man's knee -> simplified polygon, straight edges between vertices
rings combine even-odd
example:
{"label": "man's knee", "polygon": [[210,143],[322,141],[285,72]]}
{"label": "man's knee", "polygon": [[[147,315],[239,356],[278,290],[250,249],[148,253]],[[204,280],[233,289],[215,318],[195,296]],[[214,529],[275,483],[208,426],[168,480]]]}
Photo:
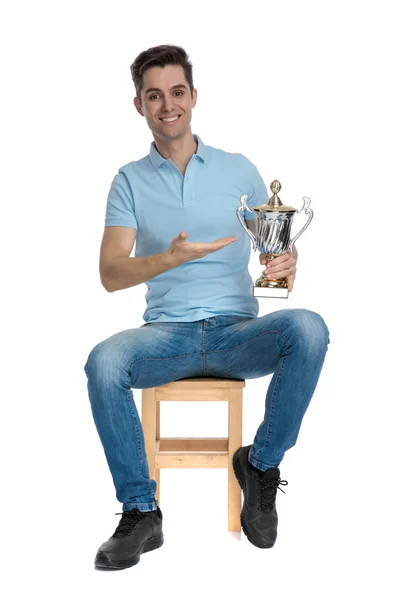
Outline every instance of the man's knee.
{"label": "man's knee", "polygon": [[329,330],[324,320],[321,315],[313,311],[304,309],[298,309],[300,321],[300,334],[306,338],[308,342],[325,347],[329,344]]}
{"label": "man's knee", "polygon": [[305,309],[293,309],[288,311],[289,323],[287,332],[294,338],[293,342],[301,344],[309,348],[316,349],[326,349],[329,343],[329,331],[323,318],[317,313],[313,311]]}
{"label": "man's knee", "polygon": [[108,344],[106,339],[95,346],[91,351],[84,366],[84,370],[88,378],[90,377],[98,379],[103,379],[106,381],[114,377],[115,373],[120,370],[121,362],[121,357],[115,345],[109,344]]}
{"label": "man's knee", "polygon": [[101,365],[100,364],[103,360],[102,356],[101,343],[95,346],[91,351],[88,356],[84,369],[85,372],[88,377],[94,373],[98,371]]}

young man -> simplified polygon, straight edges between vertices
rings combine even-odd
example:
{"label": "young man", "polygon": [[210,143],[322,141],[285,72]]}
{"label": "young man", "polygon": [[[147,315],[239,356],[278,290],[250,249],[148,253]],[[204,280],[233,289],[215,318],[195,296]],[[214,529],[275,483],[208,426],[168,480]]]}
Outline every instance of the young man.
{"label": "young man", "polygon": [[[128,288],[145,282],[147,286],[145,324],[138,328],[122,331],[101,342],[91,351],[85,366],[92,412],[123,511],[120,522],[111,538],[99,547],[95,561],[97,568],[120,569],[137,564],[142,553],[159,547],[163,543],[162,514],[155,497],[156,482],[149,477],[142,426],[130,388],[144,389],[180,379],[197,376],[248,379],[274,374],[266,395],[265,415],[252,444],[238,449],[234,456],[233,466],[244,495],[241,519],[243,530],[251,543],[261,548],[272,548],[277,536],[276,492],[281,483],[279,465],[286,451],[295,445],[302,420],[318,381],[329,341],[327,328],[320,315],[307,310],[283,309],[258,318],[259,303],[252,293],[253,283],[248,270],[250,243],[235,214],[242,194],[247,193],[249,208],[268,201],[267,189],[255,166],[241,154],[228,153],[204,144],[198,135],[191,133],[191,115],[197,101],[197,90],[193,88],[192,67],[183,48],[168,45],[151,48],[141,53],[130,67],[136,90],[134,104],[139,114],[144,117],[153,136],[149,155],[123,166],[115,176],[108,196],[104,234],[100,254],[100,276],[105,289],[110,292]],[[288,277],[290,291],[295,278],[297,254],[295,250],[274,259],[267,271],[273,277]],[[136,240],[135,258],[129,256]],[[260,262],[265,265],[265,256],[260,255]]]}

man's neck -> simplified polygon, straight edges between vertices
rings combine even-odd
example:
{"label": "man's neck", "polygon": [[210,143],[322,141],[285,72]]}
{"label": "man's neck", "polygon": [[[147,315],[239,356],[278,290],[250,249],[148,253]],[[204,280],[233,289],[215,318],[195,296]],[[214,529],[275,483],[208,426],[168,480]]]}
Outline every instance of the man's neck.
{"label": "man's neck", "polygon": [[156,148],[160,155],[165,159],[170,158],[181,172],[184,175],[188,164],[192,157],[197,151],[197,147],[198,145],[193,136],[193,135],[189,129],[182,137],[171,140],[167,140],[158,138],[154,138]]}

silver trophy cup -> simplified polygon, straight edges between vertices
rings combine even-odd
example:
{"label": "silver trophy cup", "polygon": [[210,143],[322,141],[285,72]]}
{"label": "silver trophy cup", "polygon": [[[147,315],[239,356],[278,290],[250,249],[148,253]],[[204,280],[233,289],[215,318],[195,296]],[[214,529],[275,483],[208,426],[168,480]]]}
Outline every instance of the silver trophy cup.
{"label": "silver trophy cup", "polygon": [[[273,194],[268,203],[257,206],[250,210],[246,203],[248,196],[243,194],[240,199],[241,205],[236,211],[239,221],[253,243],[253,250],[257,250],[266,256],[267,261],[273,260],[277,256],[291,250],[295,242],[308,226],[313,218],[313,212],[310,206],[311,200],[304,196],[302,209],[298,210],[282,203],[278,195],[282,185],[275,179],[271,184],[270,188]],[[278,279],[267,279],[264,273],[255,282],[253,288],[253,295],[257,297],[288,298],[288,286],[286,278]],[[307,221],[300,231],[291,239],[290,238],[293,216],[303,211],[309,216]],[[256,219],[244,222],[244,210],[256,215]]]}

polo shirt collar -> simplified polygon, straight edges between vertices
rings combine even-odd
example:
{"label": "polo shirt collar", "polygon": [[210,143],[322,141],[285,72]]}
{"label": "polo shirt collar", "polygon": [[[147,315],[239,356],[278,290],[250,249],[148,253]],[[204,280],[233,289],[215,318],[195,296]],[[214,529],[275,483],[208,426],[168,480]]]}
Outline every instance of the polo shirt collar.
{"label": "polo shirt collar", "polygon": [[[155,169],[157,169],[163,164],[169,160],[162,157],[157,150],[155,146],[155,142],[153,141],[150,146],[150,152],[149,154],[150,160]],[[193,134],[193,136],[198,145],[197,150],[195,156],[198,156],[205,164],[207,157],[207,148],[197,134]]]}

